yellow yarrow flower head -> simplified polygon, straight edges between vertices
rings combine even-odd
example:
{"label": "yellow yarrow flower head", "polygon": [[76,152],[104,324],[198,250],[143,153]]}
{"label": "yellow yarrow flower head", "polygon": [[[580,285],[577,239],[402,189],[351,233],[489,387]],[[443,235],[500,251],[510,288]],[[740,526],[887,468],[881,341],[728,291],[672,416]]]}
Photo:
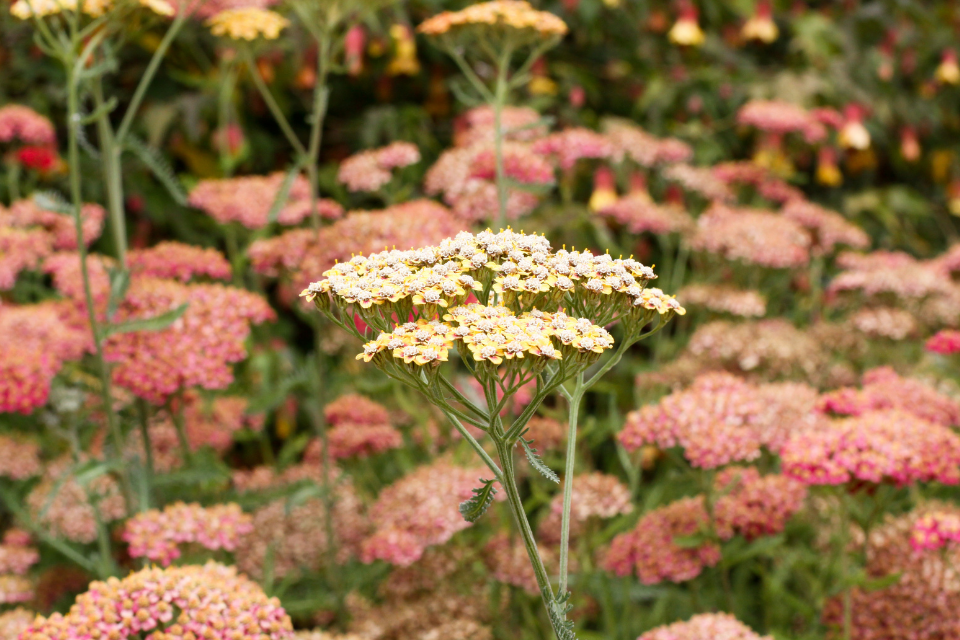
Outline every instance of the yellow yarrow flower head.
{"label": "yellow yarrow flower head", "polygon": [[[66,12],[73,12],[77,10],[78,4],[77,0],[16,0],[11,7],[10,14],[22,20],[27,20],[35,18],[41,18]],[[114,0],[84,0],[81,7],[81,11],[88,16],[97,18],[122,5]],[[136,5],[150,10],[159,15],[170,16],[175,12],[173,6],[164,0],[137,0]]]}
{"label": "yellow yarrow flower head", "polygon": [[231,39],[251,41],[261,38],[268,40],[273,40],[279,37],[280,32],[289,25],[289,21],[278,13],[254,7],[239,8],[223,10],[208,19],[206,23],[213,35]]}

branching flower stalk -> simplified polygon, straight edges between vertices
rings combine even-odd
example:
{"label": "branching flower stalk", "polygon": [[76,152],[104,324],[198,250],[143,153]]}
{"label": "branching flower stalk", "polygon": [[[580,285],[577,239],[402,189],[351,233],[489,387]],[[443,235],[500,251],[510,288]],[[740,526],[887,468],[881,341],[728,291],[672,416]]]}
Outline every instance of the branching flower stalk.
{"label": "branching flower stalk", "polygon": [[[561,250],[554,252],[545,237],[507,231],[473,234],[463,232],[437,245],[406,251],[387,251],[336,265],[300,295],[313,302],[333,323],[366,343],[358,359],[371,362],[392,379],[418,391],[445,415],[486,465],[493,477],[482,480],[472,499],[460,505],[461,515],[474,523],[490,505],[500,483],[522,537],[555,633],[562,640],[575,637],[568,621],[565,570],[561,572],[561,590],[555,593],[540,554],[516,484],[514,449],[520,446],[535,469],[556,483],[560,478],[543,463],[525,436],[527,424],[547,397],[559,392],[571,398],[571,439],[576,437],[575,410],[585,392],[615,365],[628,347],[657,330],[682,309],[673,298],[646,284],[656,277],[651,269],[632,259],[614,259],[607,254]],[[484,390],[485,406],[479,406],[461,394],[441,366],[453,353]],[[517,391],[527,384],[537,385],[532,400],[513,421],[501,416]],[[483,431],[496,448],[496,460],[466,428],[468,424]],[[614,337],[603,327],[619,323],[624,334],[616,351]],[[566,494],[564,520],[568,528],[571,496]],[[565,490],[570,490],[573,469],[567,468]],[[354,318],[359,318],[369,328],[361,333]],[[470,295],[487,304],[467,302]],[[572,392],[563,385],[575,380]]]}
{"label": "branching flower stalk", "polygon": [[[555,46],[567,32],[567,25],[553,14],[534,10],[528,3],[514,0],[501,0],[476,4],[462,11],[442,13],[422,23],[417,30],[436,39],[439,46],[452,58],[482,102],[489,105],[493,113],[493,138],[495,162],[495,179],[498,199],[497,228],[506,227],[509,191],[510,185],[505,172],[503,150],[505,134],[502,117],[512,91],[525,85],[530,79],[529,72],[533,65],[546,51]],[[489,65],[496,71],[494,77],[487,82],[474,70],[478,63]],[[511,70],[514,58],[525,52],[527,57],[515,71]]]}

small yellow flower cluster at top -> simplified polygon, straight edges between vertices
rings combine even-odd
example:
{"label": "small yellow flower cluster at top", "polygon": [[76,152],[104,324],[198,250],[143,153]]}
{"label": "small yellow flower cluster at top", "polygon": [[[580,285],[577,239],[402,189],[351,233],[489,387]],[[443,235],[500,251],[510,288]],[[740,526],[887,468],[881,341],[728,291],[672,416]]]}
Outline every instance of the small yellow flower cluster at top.
{"label": "small yellow flower cluster at top", "polygon": [[289,25],[289,21],[276,12],[255,7],[241,7],[243,8],[227,9],[219,12],[208,19],[206,23],[213,35],[230,39],[251,41],[261,38],[268,40],[273,40],[279,37],[280,32]]}
{"label": "small yellow flower cluster at top", "polygon": [[[84,0],[81,4],[76,0],[15,0],[10,9],[10,14],[22,20],[27,20],[35,18],[42,18],[66,11],[72,12],[76,11],[79,3],[81,12],[87,15],[96,18],[101,16],[120,5],[113,0]],[[136,0],[133,4],[150,10],[159,15],[170,16],[175,12],[173,6],[164,0]]]}
{"label": "small yellow flower cluster at top", "polygon": [[519,0],[495,0],[475,4],[457,12],[444,12],[425,21],[418,27],[418,31],[427,35],[441,35],[461,27],[480,25],[493,27],[504,26],[519,30],[531,30],[544,37],[561,36],[567,34],[568,28],[563,20],[551,13],[536,10],[527,2]]}
{"label": "small yellow flower cluster at top", "polygon": [[560,360],[564,354],[583,353],[599,354],[613,346],[615,340],[606,330],[585,319],[571,318],[561,311],[552,314],[536,310],[517,316],[505,306],[487,306],[474,303],[453,308],[442,318],[456,326],[436,320],[402,324],[391,333],[383,333],[376,339],[364,345],[364,352],[356,357],[368,362],[381,353],[389,351],[394,358],[419,365],[447,361],[449,350],[457,343],[462,343],[477,362],[489,362],[498,366],[505,360],[522,359],[527,355],[553,360]]}

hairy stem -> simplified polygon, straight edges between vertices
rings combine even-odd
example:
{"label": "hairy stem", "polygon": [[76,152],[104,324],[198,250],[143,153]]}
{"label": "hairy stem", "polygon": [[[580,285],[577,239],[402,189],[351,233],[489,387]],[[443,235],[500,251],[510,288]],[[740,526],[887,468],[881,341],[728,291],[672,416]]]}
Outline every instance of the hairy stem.
{"label": "hairy stem", "polygon": [[566,592],[568,580],[569,544],[570,516],[572,505],[572,495],[574,480],[574,473],[579,409],[584,390],[582,371],[576,378],[576,384],[569,405],[569,416],[564,477],[563,508],[561,526],[560,559],[559,576],[560,574],[559,591],[561,595]]}
{"label": "hairy stem", "polygon": [[503,142],[502,113],[506,105],[508,88],[507,77],[510,55],[507,48],[499,63],[493,103],[494,119],[494,145],[497,193],[498,199],[498,229],[504,229],[506,225],[508,195],[504,165],[503,150]]}

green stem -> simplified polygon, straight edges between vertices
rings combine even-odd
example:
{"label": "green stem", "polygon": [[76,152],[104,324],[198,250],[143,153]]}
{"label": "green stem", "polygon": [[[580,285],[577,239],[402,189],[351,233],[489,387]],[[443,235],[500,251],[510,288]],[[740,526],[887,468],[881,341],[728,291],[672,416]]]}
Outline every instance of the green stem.
{"label": "green stem", "polygon": [[21,167],[20,163],[14,160],[7,163],[7,187],[9,199],[11,205],[15,202],[20,199],[19,183],[21,171]]}
{"label": "green stem", "polygon": [[149,430],[149,410],[146,401],[138,398],[137,403],[139,422],[139,427],[143,443],[145,463],[145,467],[143,471],[144,482],[141,492],[140,511],[142,512],[147,510],[151,507],[154,470],[154,462],[152,450],[152,445]]}
{"label": "green stem", "polygon": [[[123,188],[120,161],[121,152],[117,144],[109,119],[109,112],[103,112],[97,120],[97,125],[101,159],[107,197],[107,201],[114,241],[116,257],[122,269],[126,270],[126,261],[127,245],[125,212],[123,202]],[[102,83],[99,77],[93,84],[93,92],[94,100],[97,110],[105,105]]]}
{"label": "green stem", "polygon": [[175,409],[172,402],[168,403],[168,410],[173,420],[184,461],[188,466],[192,466],[193,454],[186,431],[184,419],[184,401],[182,389],[177,394],[177,406]]}
{"label": "green stem", "polygon": [[293,130],[275,99],[264,82],[248,47],[240,47],[252,79],[257,89],[287,140],[295,150],[300,157],[305,156],[307,152]]}
{"label": "green stem", "polygon": [[842,635],[843,640],[850,640],[852,636],[852,590],[848,583],[850,570],[848,549],[850,537],[850,516],[842,486],[839,491],[839,522],[840,530],[838,538],[839,551],[840,555],[839,566],[843,584],[842,603],[843,610]]}
{"label": "green stem", "polygon": [[569,405],[569,418],[564,475],[563,507],[561,527],[559,582],[559,593],[563,594],[567,591],[568,576],[569,536],[575,461],[579,409],[584,390],[582,372],[576,376],[576,384]]}
{"label": "green stem", "polygon": [[510,57],[510,49],[505,49],[498,65],[497,77],[493,103],[494,119],[494,145],[497,193],[498,199],[498,229],[504,229],[506,225],[508,193],[504,166],[503,147],[502,112],[506,105],[508,87],[507,76]]}
{"label": "green stem", "polygon": [[549,612],[555,605],[554,596],[549,577],[538,550],[532,529],[527,518],[519,493],[516,482],[513,464],[512,448],[502,441],[497,441],[497,448],[499,459],[504,471],[502,484],[513,516],[522,536],[527,553],[534,570],[535,575],[544,605]]}
{"label": "green stem", "polygon": [[315,86],[312,113],[311,131],[307,151],[307,163],[306,168],[310,187],[311,209],[311,224],[314,231],[318,234],[320,228],[318,206],[319,197],[318,188],[318,170],[319,156],[322,140],[323,126],[327,111],[329,96],[329,91],[327,87],[327,80],[330,64],[332,39],[328,31],[324,31],[324,36],[318,42],[317,77]]}

